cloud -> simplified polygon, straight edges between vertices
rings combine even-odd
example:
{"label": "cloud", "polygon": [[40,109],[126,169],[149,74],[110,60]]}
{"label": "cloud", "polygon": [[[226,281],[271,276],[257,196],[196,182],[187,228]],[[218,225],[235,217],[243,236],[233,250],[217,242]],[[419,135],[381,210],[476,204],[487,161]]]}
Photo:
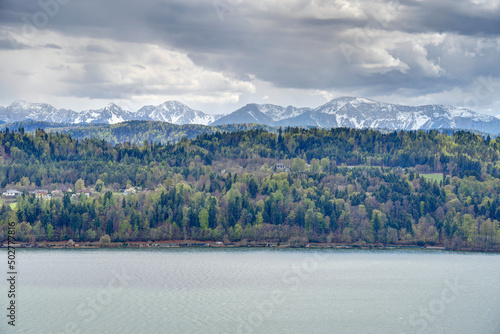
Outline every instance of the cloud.
{"label": "cloud", "polygon": [[29,46],[21,42],[7,32],[3,31],[0,30],[0,51],[5,50],[3,51],[14,50],[19,50],[29,48]]}
{"label": "cloud", "polygon": [[47,44],[43,45],[43,47],[48,48],[57,49],[62,50],[63,48],[59,45],[52,43],[45,43]]}
{"label": "cloud", "polygon": [[444,0],[442,1],[409,1],[405,3],[405,8],[397,23],[405,30],[410,32],[431,31],[442,33],[447,32],[467,36],[497,36],[500,32],[500,27],[498,23],[500,19],[500,9],[498,1],[484,1]]}
{"label": "cloud", "polygon": [[16,45],[17,46],[21,44],[15,40],[16,39],[10,40],[6,38],[0,38],[0,50],[14,50]]}
{"label": "cloud", "polygon": [[[28,53],[0,53],[0,62],[7,64],[14,64],[13,68],[21,68],[15,64],[23,64],[23,71],[16,71],[2,75],[2,81],[9,82],[11,86],[9,96],[23,94],[26,100],[44,100],[48,95],[83,100],[119,101],[131,110],[142,104],[158,104],[169,99],[177,99],[187,102],[221,104],[238,102],[240,94],[255,92],[255,88],[253,82],[240,80],[229,75],[200,67],[193,63],[185,54],[172,50],[166,50],[154,45],[142,43],[138,49],[135,43],[89,38],[83,39],[51,33],[41,32],[37,42],[48,46],[50,40],[57,40],[64,45],[71,45],[60,52],[60,48],[34,48]],[[19,75],[27,75],[31,76],[30,81],[23,80]],[[105,49],[97,48],[99,42],[105,45]],[[79,104],[72,109],[84,109]]]}
{"label": "cloud", "polygon": [[86,50],[90,52],[93,52],[107,54],[112,54],[112,50],[104,46],[95,44],[90,44],[86,46]]}
{"label": "cloud", "polygon": [[[91,99],[121,98],[126,99],[160,99],[162,95],[230,105],[253,98],[283,96],[288,92],[302,92],[312,104],[323,96],[354,95],[358,94],[368,97],[391,97],[399,101],[414,101],[434,98],[452,104],[481,77],[500,78],[500,68],[497,63],[500,46],[500,8],[497,0],[466,0],[421,1],[413,0],[374,1],[350,0],[294,0],[285,2],[277,0],[218,0],[214,1],[152,0],[137,2],[85,0],[73,0],[57,8],[54,15],[48,15],[46,24],[36,25],[36,14],[45,12],[38,2],[24,0],[5,0],[0,9],[0,60],[11,44],[6,35],[13,37],[22,52],[41,55],[30,48],[45,44],[47,54],[69,68],[45,73],[58,83],[59,94]],[[145,92],[130,92],[152,74],[160,79]],[[500,99],[500,94],[496,89],[492,94],[490,107]],[[34,26],[36,34],[25,34],[30,23]],[[10,57],[11,66],[22,66]],[[50,66],[49,59],[39,65]]]}

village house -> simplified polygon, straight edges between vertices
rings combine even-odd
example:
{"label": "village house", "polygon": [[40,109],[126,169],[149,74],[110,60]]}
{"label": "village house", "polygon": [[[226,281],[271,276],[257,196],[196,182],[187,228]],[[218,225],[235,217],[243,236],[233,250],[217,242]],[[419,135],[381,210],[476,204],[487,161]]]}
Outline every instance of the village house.
{"label": "village house", "polygon": [[80,190],[76,193],[79,195],[83,195],[82,194],[87,196],[88,198],[91,194],[91,191],[87,189],[82,189],[84,190]]}
{"label": "village house", "polygon": [[15,189],[9,189],[2,193],[4,194],[1,195],[8,197],[16,197],[21,195],[23,193]]}
{"label": "village house", "polygon": [[286,171],[284,172],[288,172],[288,169],[284,164],[278,163],[275,165],[276,169],[280,169]]}
{"label": "village house", "polygon": [[34,191],[30,191],[30,194],[34,195],[37,199],[41,199],[48,200],[52,199],[52,194],[50,194],[48,190],[42,190],[38,189]]}
{"label": "village house", "polygon": [[135,194],[137,191],[133,188],[128,188],[130,189],[126,189],[123,193],[123,195]]}
{"label": "village house", "polygon": [[52,197],[57,198],[62,198],[64,197],[64,193],[60,190],[56,190],[51,192]]}
{"label": "village house", "polygon": [[45,198],[49,197],[49,193],[48,190],[34,190],[36,191],[32,192],[35,196],[37,198]]}

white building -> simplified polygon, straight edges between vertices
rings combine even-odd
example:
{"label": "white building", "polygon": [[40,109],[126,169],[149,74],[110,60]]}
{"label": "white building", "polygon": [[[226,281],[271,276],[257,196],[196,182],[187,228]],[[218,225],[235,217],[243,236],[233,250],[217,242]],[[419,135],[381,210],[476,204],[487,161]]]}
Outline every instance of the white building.
{"label": "white building", "polygon": [[123,195],[135,194],[137,191],[133,188],[128,188],[130,189],[126,189],[123,193]]}
{"label": "white building", "polygon": [[15,189],[9,189],[7,190],[3,193],[3,196],[12,197],[16,197],[21,195],[23,193]]}

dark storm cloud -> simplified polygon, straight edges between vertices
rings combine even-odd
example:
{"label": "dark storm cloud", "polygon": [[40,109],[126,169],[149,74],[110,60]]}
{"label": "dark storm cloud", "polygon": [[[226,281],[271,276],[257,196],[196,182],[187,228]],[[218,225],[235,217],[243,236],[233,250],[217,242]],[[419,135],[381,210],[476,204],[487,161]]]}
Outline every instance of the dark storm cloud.
{"label": "dark storm cloud", "polygon": [[[58,12],[41,29],[55,30],[65,35],[157,44],[183,52],[198,66],[224,72],[236,78],[248,80],[252,77],[272,83],[275,87],[324,90],[339,89],[350,89],[370,94],[384,94],[403,88],[422,94],[442,91],[458,86],[466,86],[475,76],[500,75],[497,63],[499,48],[497,39],[500,33],[500,10],[498,6],[476,5],[468,1],[436,1],[364,2],[356,10],[362,14],[339,15],[345,8],[332,2],[333,8],[311,9],[311,1],[296,2],[295,10],[284,10],[279,1],[195,1],[170,1],[72,0],[66,4],[60,4],[55,0],[46,0],[58,4]],[[0,10],[0,22],[4,25],[20,29],[23,24],[23,17],[33,22],[36,13],[44,10],[37,1],[3,0]],[[87,45],[87,52],[113,53],[104,45]],[[99,81],[101,73],[88,69],[87,83]],[[8,47],[6,41],[0,39],[0,49]],[[478,48],[477,38],[488,39]]]}
{"label": "dark storm cloud", "polygon": [[57,49],[62,50],[63,48],[59,45],[52,43],[48,43],[42,46],[46,48]]}
{"label": "dark storm cloud", "polygon": [[404,14],[398,22],[399,28],[409,32],[430,31],[444,33],[448,32],[463,35],[500,35],[500,7],[493,9],[482,8],[473,4],[469,1],[453,0],[445,0],[443,1],[431,1],[427,2],[413,1],[404,1],[403,4],[407,5],[407,9]]}
{"label": "dark storm cloud", "polygon": [[17,48],[21,48],[25,47],[21,43],[5,38],[0,38],[0,50],[15,50],[17,45]]}
{"label": "dark storm cloud", "polygon": [[86,46],[87,51],[91,52],[107,54],[112,54],[112,50],[111,50],[104,46],[100,45],[92,44],[90,44]]}

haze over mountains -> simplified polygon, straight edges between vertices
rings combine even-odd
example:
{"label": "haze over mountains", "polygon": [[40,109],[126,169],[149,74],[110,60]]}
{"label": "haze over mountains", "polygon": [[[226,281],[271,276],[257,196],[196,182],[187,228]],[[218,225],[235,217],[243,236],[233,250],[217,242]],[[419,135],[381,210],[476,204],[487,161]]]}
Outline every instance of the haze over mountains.
{"label": "haze over mountains", "polygon": [[17,101],[6,107],[0,107],[0,121],[7,123],[28,120],[75,124],[82,123],[98,123],[113,124],[125,121],[137,120],[161,121],[179,125],[188,124],[214,125],[256,123],[271,126],[309,126],[326,127],[377,128],[401,130],[434,129],[467,129],[480,131],[496,134],[500,132],[500,119],[493,116],[479,114],[467,108],[439,105],[409,106],[379,102],[364,98],[350,97],[341,97],[315,108],[299,108],[292,106],[285,107],[271,104],[248,104],[237,110],[227,115],[216,115],[206,114],[201,111],[192,109],[177,101],[167,101],[157,106],[147,105],[134,112],[125,110],[113,103],[109,103],[105,108],[93,110],[86,110],[78,112],[66,109],[58,109],[48,104]]}

